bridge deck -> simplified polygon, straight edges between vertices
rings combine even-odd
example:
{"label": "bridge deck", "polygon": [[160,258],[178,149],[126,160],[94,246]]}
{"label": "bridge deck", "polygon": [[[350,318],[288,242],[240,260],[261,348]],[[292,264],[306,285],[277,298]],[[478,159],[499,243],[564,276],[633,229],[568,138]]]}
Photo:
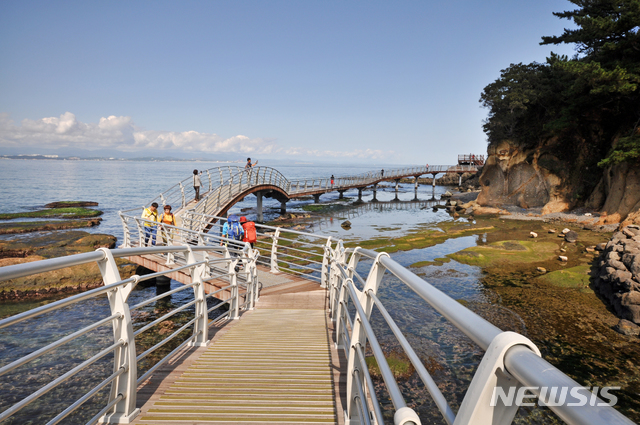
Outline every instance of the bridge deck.
{"label": "bridge deck", "polygon": [[291,275],[268,275],[262,270],[260,279],[272,277],[272,286],[266,284],[255,310],[244,313],[240,319],[209,330],[212,340],[208,347],[187,350],[139,387],[138,404],[142,412],[134,422],[141,424],[155,423],[178,424],[221,423],[246,424],[267,423],[343,423],[343,411],[346,381],[344,357],[331,344],[333,325],[328,316],[326,291],[313,282]]}

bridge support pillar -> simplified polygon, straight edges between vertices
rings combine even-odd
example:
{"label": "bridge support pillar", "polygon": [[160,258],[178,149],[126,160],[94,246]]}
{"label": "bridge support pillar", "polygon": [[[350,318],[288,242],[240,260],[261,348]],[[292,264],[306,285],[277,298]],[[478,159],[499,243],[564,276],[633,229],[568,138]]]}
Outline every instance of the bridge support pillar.
{"label": "bridge support pillar", "polygon": [[414,201],[418,201],[418,191],[419,181],[418,183],[419,176],[417,176],[415,177],[414,186]]}
{"label": "bridge support pillar", "polygon": [[372,198],[371,202],[378,202],[377,197],[377,183],[373,185],[373,200]]}
{"label": "bridge support pillar", "polygon": [[435,195],[436,177],[436,173],[432,173],[432,199],[435,200]]}
{"label": "bridge support pillar", "polygon": [[339,199],[343,199],[344,198],[344,194],[345,190],[340,190],[338,191],[339,193]]}
{"label": "bridge support pillar", "polygon": [[359,204],[363,203],[362,196],[362,195],[364,188],[360,187],[362,188],[357,188],[358,192],[358,199],[353,203],[355,204]]}
{"label": "bridge support pillar", "polygon": [[396,179],[395,182],[395,196],[393,201],[395,202],[399,202],[398,193],[399,189],[399,185],[400,179]]}
{"label": "bridge support pillar", "polygon": [[322,194],[315,194],[313,195],[314,199],[314,203],[319,203],[320,201],[320,195]]}
{"label": "bridge support pillar", "polygon": [[281,202],[281,206],[280,210],[281,214],[285,214],[286,212],[286,204],[288,200],[284,200],[282,201]]}
{"label": "bridge support pillar", "polygon": [[459,184],[458,186],[460,187],[462,183],[462,173],[459,173]]}
{"label": "bridge support pillar", "polygon": [[263,205],[262,207],[263,196],[262,192],[256,192],[257,201],[256,214],[257,215],[256,220],[257,222],[261,223],[264,221],[263,216]]}

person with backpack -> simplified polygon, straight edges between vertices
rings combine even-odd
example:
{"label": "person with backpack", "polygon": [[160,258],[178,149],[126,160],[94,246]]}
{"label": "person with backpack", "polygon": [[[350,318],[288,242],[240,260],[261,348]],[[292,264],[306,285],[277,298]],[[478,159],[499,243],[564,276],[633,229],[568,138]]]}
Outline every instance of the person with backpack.
{"label": "person with backpack", "polygon": [[[236,241],[242,241],[244,235],[244,231],[240,223],[237,215],[230,215],[227,219],[223,226],[222,231],[222,237],[225,238]],[[228,241],[225,241],[225,244],[228,244]],[[224,243],[221,241],[221,245]]]}
{"label": "person with backpack", "polygon": [[257,241],[257,234],[254,222],[248,221],[246,217],[242,216],[240,219],[240,223],[244,231],[244,236],[242,240],[244,242],[249,242],[253,250],[254,245]]}
{"label": "person with backpack", "polygon": [[164,212],[159,220],[162,234],[162,238],[165,245],[167,245],[168,234],[173,233],[172,229],[164,228],[163,224],[174,226],[176,226],[175,216],[171,211],[172,207],[169,205],[164,205]]}

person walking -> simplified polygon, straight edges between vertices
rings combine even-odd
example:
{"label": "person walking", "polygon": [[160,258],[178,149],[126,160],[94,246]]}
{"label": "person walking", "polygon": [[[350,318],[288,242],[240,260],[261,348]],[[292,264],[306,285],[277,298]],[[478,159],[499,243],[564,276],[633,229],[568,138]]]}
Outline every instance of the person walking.
{"label": "person walking", "polygon": [[199,191],[200,191],[201,183],[200,177],[197,169],[193,169],[193,185],[195,193],[195,200],[196,202],[200,200]]}
{"label": "person walking", "polygon": [[164,225],[176,226],[175,216],[171,211],[172,207],[169,205],[164,205],[164,212],[159,220],[162,237],[164,245],[168,245],[167,242],[171,242],[173,238],[168,236],[173,234],[173,230],[169,228],[169,229],[165,228]]}
{"label": "person walking", "polygon": [[381,177],[385,176],[384,175],[384,169],[382,169],[381,172]]}
{"label": "person walking", "polygon": [[254,221],[249,221],[244,215],[240,219],[240,223],[244,231],[244,235],[242,241],[245,242],[249,242],[253,250],[254,245],[257,241],[257,234]]}
{"label": "person walking", "polygon": [[159,204],[153,202],[150,207],[144,209],[141,218],[145,220],[143,223],[144,232],[145,236],[144,242],[145,246],[148,246],[148,242],[151,237],[152,241],[152,245],[156,246],[156,237],[158,217],[157,209]]}
{"label": "person walking", "polygon": [[332,174],[330,178],[331,182],[331,186],[335,185],[334,184],[334,175]]}

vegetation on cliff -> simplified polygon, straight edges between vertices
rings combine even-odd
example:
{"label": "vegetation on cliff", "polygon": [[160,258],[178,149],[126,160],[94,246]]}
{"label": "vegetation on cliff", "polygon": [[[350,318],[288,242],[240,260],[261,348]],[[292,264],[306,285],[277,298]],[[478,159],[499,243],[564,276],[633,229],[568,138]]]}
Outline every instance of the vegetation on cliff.
{"label": "vegetation on cliff", "polygon": [[576,29],[566,29],[561,36],[543,36],[541,44],[575,43],[577,54],[572,58],[551,54],[546,63],[514,64],[501,71],[500,78],[484,88],[479,101],[490,111],[484,127],[489,143],[489,152],[502,141],[508,140],[524,149],[535,149],[551,153],[553,161],[537,162],[567,182],[572,189],[576,198],[587,198],[602,176],[602,168],[624,162],[637,164],[640,160],[640,0],[570,0],[578,9],[553,14],[560,18],[572,20],[576,25]]}

